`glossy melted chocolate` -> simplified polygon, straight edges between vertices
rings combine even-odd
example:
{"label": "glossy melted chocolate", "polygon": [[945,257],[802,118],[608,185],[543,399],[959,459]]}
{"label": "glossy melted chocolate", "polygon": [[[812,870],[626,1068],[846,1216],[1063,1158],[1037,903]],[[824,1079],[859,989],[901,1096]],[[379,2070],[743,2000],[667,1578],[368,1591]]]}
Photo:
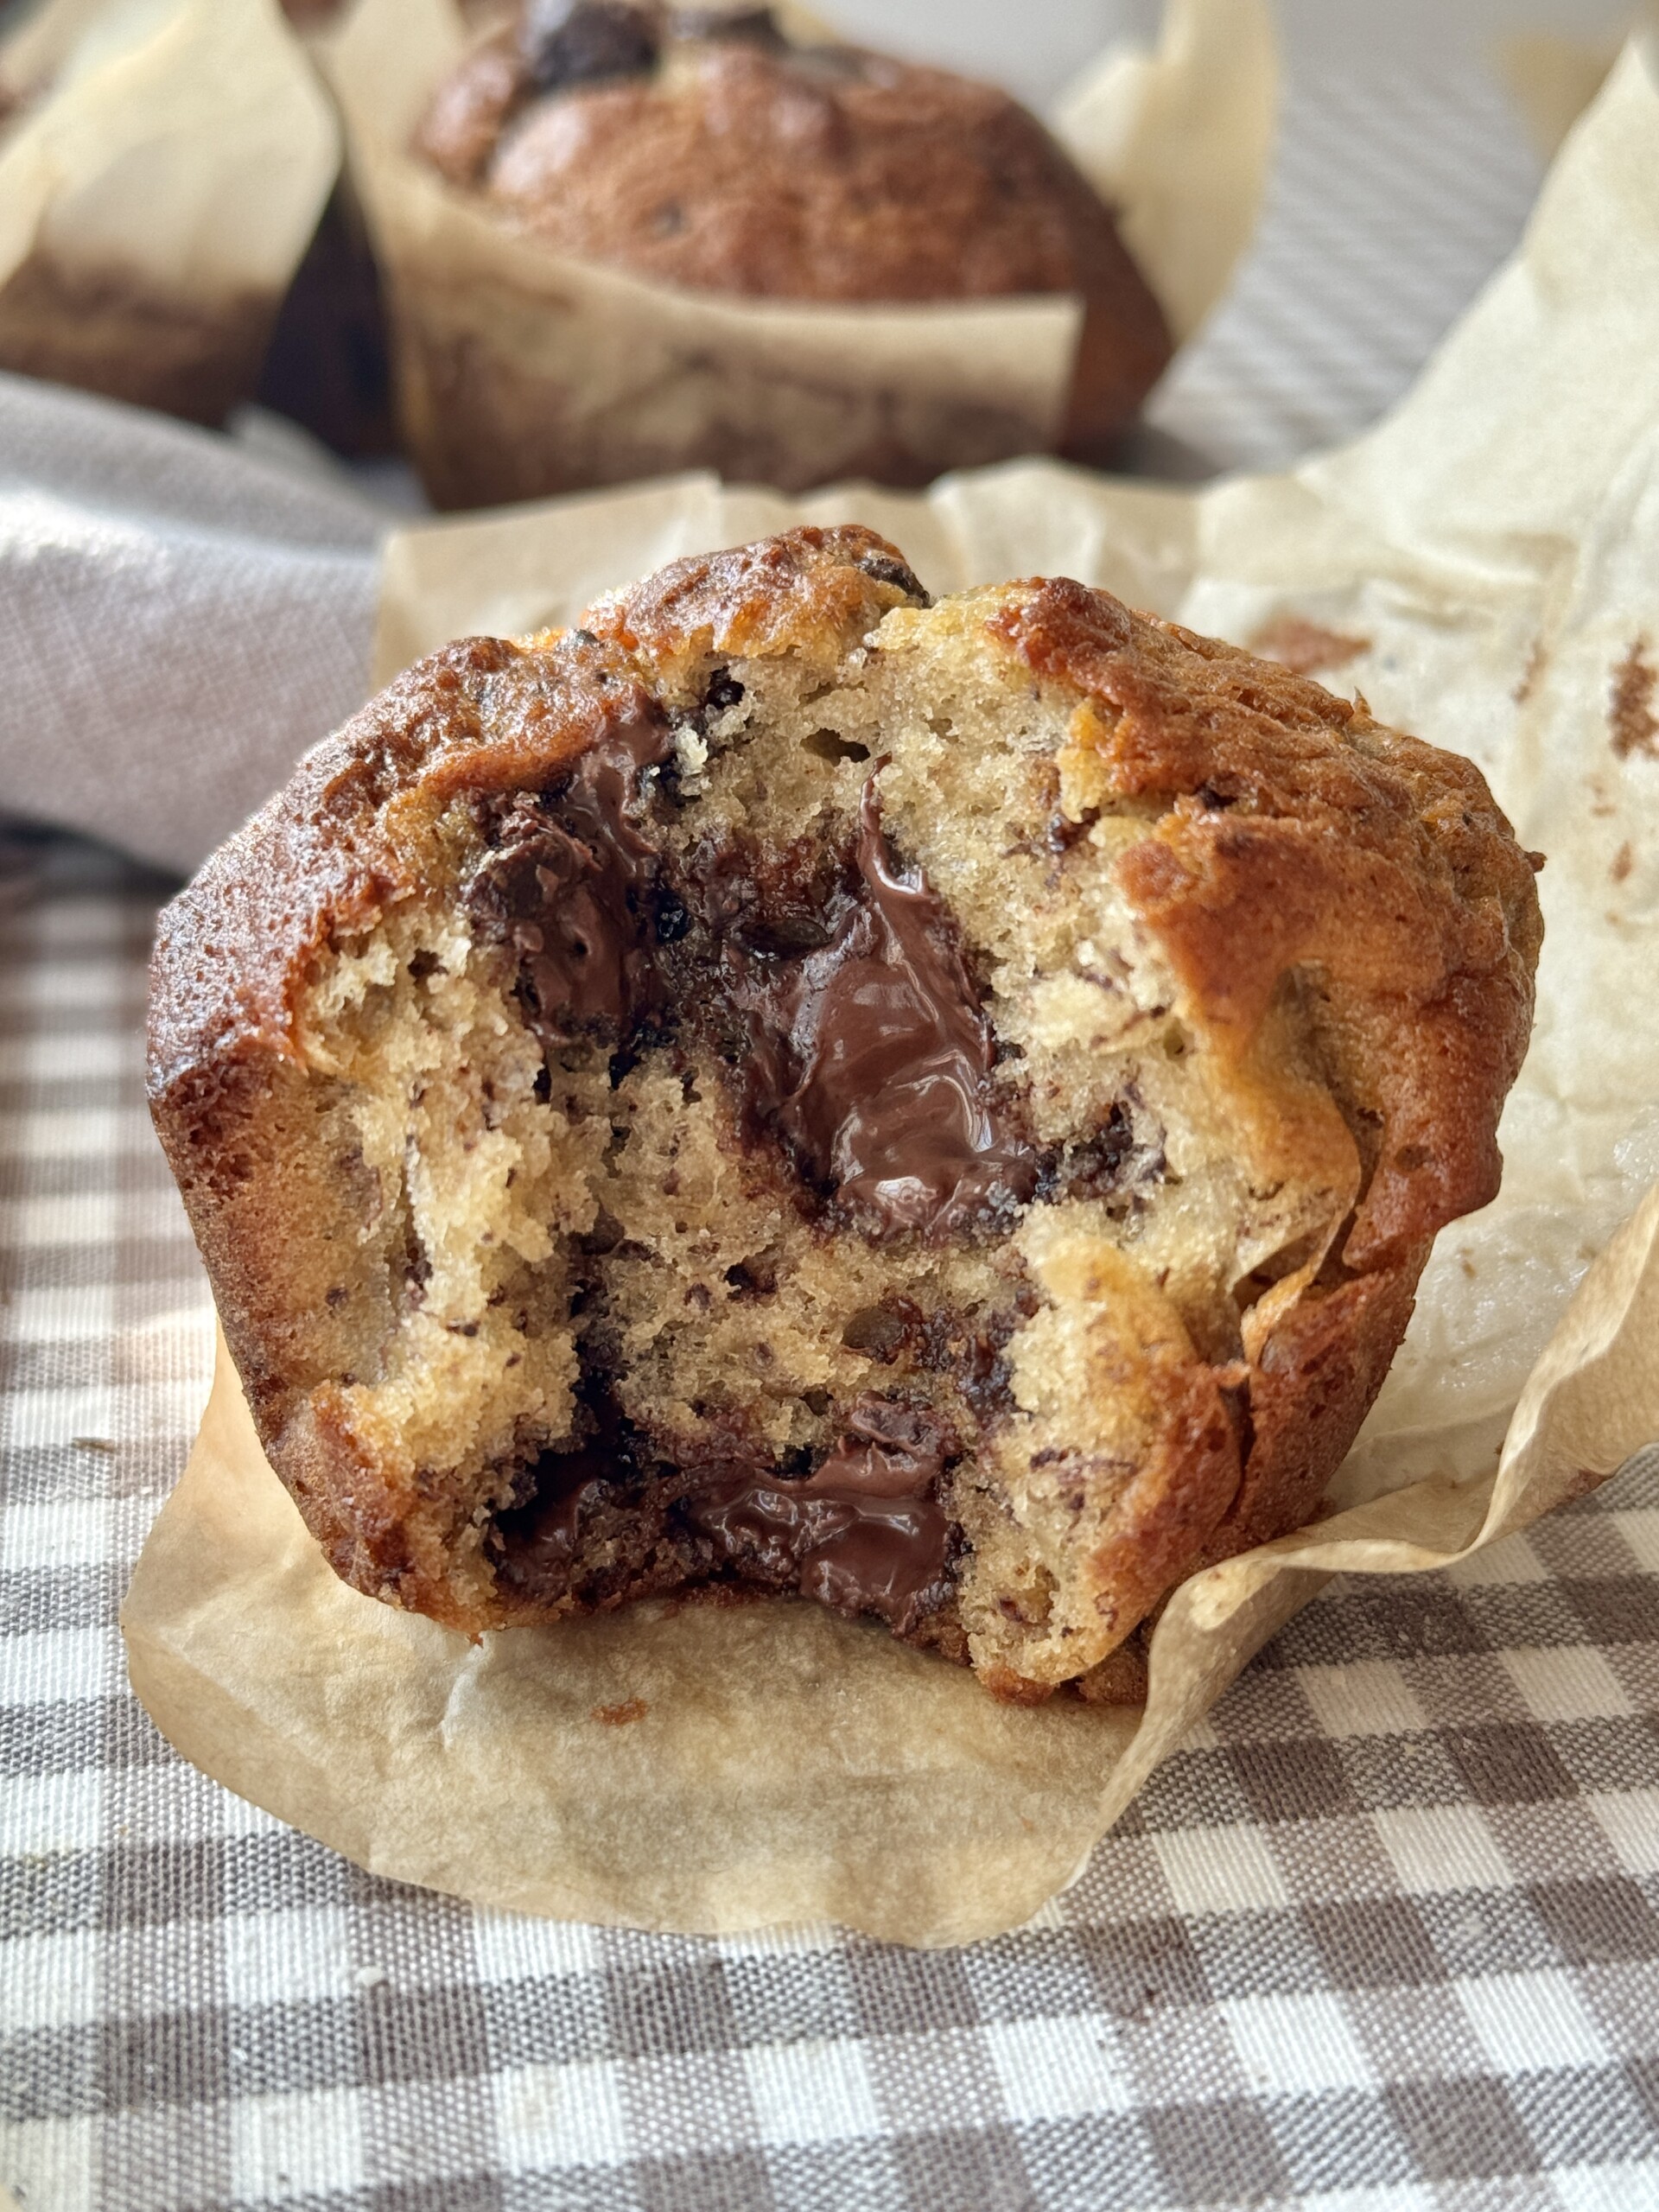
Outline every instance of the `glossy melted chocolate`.
{"label": "glossy melted chocolate", "polygon": [[514,945],[521,957],[520,990],[528,1019],[550,1052],[600,1031],[619,1040],[640,1026],[663,1002],[663,982],[656,959],[650,899],[659,873],[658,853],[638,826],[642,773],[672,756],[673,739],[661,719],[644,715],[619,721],[586,755],[552,803],[520,796],[500,820],[497,849],[472,880],[468,902],[485,922]]}
{"label": "glossy melted chocolate", "polygon": [[[742,1133],[775,1146],[785,1164],[861,1234],[947,1239],[1007,1215],[1033,1195],[1039,1156],[1006,1116],[992,1079],[996,1049],[949,912],[919,872],[902,872],[882,832],[876,777],[865,785],[855,842],[823,862],[780,917],[761,855],[724,850],[696,883],[675,886],[648,831],[645,779],[673,753],[666,723],[644,715],[616,722],[553,792],[516,798],[488,823],[494,846],[470,887],[474,915],[517,949],[524,1010],[550,1056],[586,1040],[624,1053],[680,1022],[728,1039]],[[846,1413],[840,1439],[810,1476],[793,1479],[743,1448],[694,1464],[631,1440],[632,1462],[589,1448],[550,1457],[539,1497],[503,1531],[506,1580],[552,1594],[579,1589],[585,1533],[599,1516],[626,1499],[658,1582],[671,1554],[685,1577],[714,1573],[805,1595],[844,1611],[875,1613],[902,1634],[948,1592],[953,1528],[936,1493],[959,1445],[938,1415],[868,1395]]]}
{"label": "glossy melted chocolate", "polygon": [[1000,1116],[991,1080],[996,1052],[950,916],[922,874],[900,874],[881,830],[875,778],[863,791],[856,855],[859,886],[822,948],[768,959],[728,947],[734,1000],[748,1016],[753,1046],[743,1076],[748,1120],[775,1129],[807,1177],[862,1226],[879,1233],[912,1230],[941,1238],[1028,1202],[1037,1183],[1038,1155]]}
{"label": "glossy melted chocolate", "polygon": [[[749,1454],[662,1471],[651,1481],[623,1455],[591,1446],[548,1458],[536,1501],[504,1521],[502,1572],[506,1585],[542,1603],[570,1593],[591,1604],[714,1574],[779,1592],[794,1592],[849,1614],[874,1613],[900,1634],[913,1627],[948,1596],[953,1547],[950,1521],[937,1499],[938,1483],[960,1448],[953,1432],[937,1415],[868,1394],[854,1404],[841,1438],[810,1478],[788,1479]],[[634,1555],[617,1587],[607,1571],[598,1587],[583,1570],[584,1548],[613,1505],[625,1510]]]}
{"label": "glossy melted chocolate", "polygon": [[[900,873],[882,830],[876,777],[865,786],[848,880],[829,890],[823,915],[795,920],[793,943],[731,928],[743,905],[728,882],[720,912],[710,917],[713,991],[738,1015],[747,1039],[738,1079],[744,1131],[777,1142],[794,1170],[868,1235],[918,1232],[940,1241],[1007,1214],[1030,1200],[1039,1177],[1039,1155],[1004,1113],[992,1079],[996,1050],[950,913],[922,874]],[[661,945],[683,927],[684,910],[663,879],[660,854],[643,829],[642,778],[673,753],[666,724],[644,715],[617,722],[550,798],[519,797],[495,825],[497,847],[472,880],[472,908],[521,954],[520,988],[527,1015],[550,1052],[595,1035],[624,1047],[668,1010]]]}
{"label": "glossy melted chocolate", "polygon": [[954,1435],[937,1415],[871,1395],[856,1401],[841,1439],[810,1478],[792,1483],[744,1469],[701,1475],[679,1509],[692,1529],[712,1542],[718,1562],[775,1588],[787,1588],[847,1613],[874,1612],[901,1633],[947,1592],[952,1525],[934,1496],[939,1478],[958,1449]]}

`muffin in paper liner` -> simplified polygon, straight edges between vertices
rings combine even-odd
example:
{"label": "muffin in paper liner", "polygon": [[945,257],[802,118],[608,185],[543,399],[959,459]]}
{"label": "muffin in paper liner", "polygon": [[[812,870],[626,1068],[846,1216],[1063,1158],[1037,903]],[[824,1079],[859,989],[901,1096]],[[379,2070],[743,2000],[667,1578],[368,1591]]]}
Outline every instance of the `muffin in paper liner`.
{"label": "muffin in paper liner", "polygon": [[1523,840],[1547,849],[1537,1029],[1500,1131],[1507,1172],[1497,1201],[1442,1236],[1425,1273],[1415,1322],[1320,1522],[1197,1576],[1176,1592],[1154,1636],[1145,1713],[1055,1702],[1033,1712],[998,1707],[964,1675],[808,1605],[651,1612],[467,1642],[348,1592],[328,1570],[261,1454],[229,1362],[222,1361],[194,1457],[142,1559],[124,1614],[134,1683],[166,1734],[210,1774],[377,1871],[514,1909],[661,1929],[734,1929],[828,1916],[896,1941],[960,1942],[1018,1924],[1065,1883],[1147,1775],[1325,1574],[1430,1572],[1580,1493],[1659,1439],[1659,1049],[1650,988],[1659,908],[1659,688],[1651,597],[1659,512],[1659,55],[1645,41],[1628,54],[1553,170],[1525,243],[1395,415],[1369,435],[1287,476],[1238,480],[1197,494],[1109,483],[1034,462],[955,481],[921,499],[853,486],[797,501],[697,478],[402,534],[387,554],[380,652],[383,673],[466,629],[524,630],[568,619],[601,589],[683,553],[811,520],[858,519],[900,540],[933,589],[961,588],[988,575],[1060,569],[1364,691],[1380,715],[1476,757]]}
{"label": "muffin in paper liner", "polygon": [[[741,297],[656,283],[562,253],[510,228],[482,198],[449,186],[409,147],[434,88],[467,48],[467,32],[451,0],[362,0],[319,49],[346,118],[351,162],[387,283],[400,411],[410,452],[439,506],[486,505],[701,465],[735,478],[798,487],[849,473],[902,484],[1058,444],[1065,431],[1085,303],[1073,294],[843,307]],[[1270,40],[1258,0],[1173,0],[1165,48],[1155,60],[1122,55],[1084,86],[1059,126],[1071,158],[1117,207],[1170,324],[1182,335],[1218,293],[1249,227],[1265,177],[1275,92]]]}
{"label": "muffin in paper liner", "polygon": [[49,0],[0,51],[0,366],[215,425],[253,391],[276,315],[339,168],[340,137],[332,109],[275,0],[181,0],[159,10],[137,0]]}
{"label": "muffin in paper liner", "polygon": [[1126,1641],[1185,1574],[1298,1525],[1316,1505],[1389,1367],[1433,1233],[1496,1192],[1495,1122],[1525,1051],[1541,928],[1533,867],[1467,761],[1389,731],[1308,680],[1065,582],[1014,582],[931,602],[896,546],[866,530],[804,528],[673,564],[528,645],[473,639],[421,663],[318,749],[162,916],[151,970],[150,1099],[269,1451],[337,1568],[354,1586],[473,1635],[716,1581],[800,1590],[971,1665],[996,1696],[1122,1695]]}

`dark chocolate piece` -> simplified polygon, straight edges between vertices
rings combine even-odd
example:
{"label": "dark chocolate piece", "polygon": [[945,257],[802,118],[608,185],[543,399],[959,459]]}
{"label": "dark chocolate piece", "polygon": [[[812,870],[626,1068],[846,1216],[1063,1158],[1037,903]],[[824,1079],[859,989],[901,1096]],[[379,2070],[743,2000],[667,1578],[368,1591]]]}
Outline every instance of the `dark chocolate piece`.
{"label": "dark chocolate piece", "polygon": [[664,721],[643,712],[621,721],[584,756],[565,785],[549,803],[521,796],[501,818],[495,849],[468,886],[468,904],[521,954],[520,988],[528,1016],[549,1052],[597,1031],[613,1041],[625,1041],[660,1004],[663,983],[652,947],[658,934],[651,901],[658,871],[658,850],[630,818],[639,804],[641,774],[672,755],[672,738]]}
{"label": "dark chocolate piece", "polygon": [[844,906],[820,948],[771,958],[728,946],[734,1001],[749,1016],[753,1046],[744,1069],[746,1119],[778,1132],[809,1179],[863,1224],[882,1232],[916,1230],[940,1238],[1012,1211],[1033,1196],[1039,1166],[1035,1150],[1007,1125],[991,1082],[995,1041],[965,965],[953,919],[923,876],[899,874],[882,830],[874,777],[864,787],[855,860],[861,895]]}
{"label": "dark chocolate piece", "polygon": [[1030,1285],[1021,1285],[1009,1306],[970,1315],[944,1305],[929,1313],[901,1294],[888,1293],[878,1305],[855,1312],[842,1329],[842,1343],[849,1349],[864,1352],[881,1365],[892,1365],[901,1357],[924,1372],[950,1376],[963,1398],[982,1421],[992,1420],[1012,1409],[1011,1376],[1005,1350],[1020,1322],[1039,1309]]}
{"label": "dark chocolate piece", "polygon": [[1043,1155],[1036,1195],[1046,1204],[1062,1198],[1098,1198],[1107,1201],[1109,1211],[1120,1213],[1142,1198],[1148,1188],[1164,1179],[1167,1170],[1162,1128],[1147,1111],[1137,1084],[1132,1079],[1100,1127],[1088,1138],[1076,1139]]}
{"label": "dark chocolate piece", "polygon": [[[908,565],[891,554],[871,550],[861,555],[855,565],[863,573],[877,582],[891,585],[903,591],[912,605],[928,609],[933,603],[931,596]],[[811,49],[815,54],[824,49]]]}
{"label": "dark chocolate piece", "polygon": [[[714,1451],[686,1450],[677,1468],[659,1461],[591,1378],[587,1395],[597,1396],[597,1429],[589,1443],[542,1457],[530,1501],[499,1516],[493,1541],[504,1585],[545,1604],[569,1595],[582,1604],[606,1603],[715,1575],[805,1597],[849,1614],[874,1613],[899,1632],[913,1628],[950,1597],[957,1541],[952,1522],[936,1497],[940,1477],[960,1453],[957,1436],[939,1415],[869,1394],[855,1403],[840,1439],[811,1475],[798,1479],[736,1433]],[[595,1530],[604,1540],[590,1560]]]}
{"label": "dark chocolate piece", "polygon": [[502,1578],[508,1585],[544,1593],[550,1587],[562,1591],[570,1585],[581,1548],[581,1524],[607,1497],[621,1471],[613,1455],[591,1446],[547,1458],[543,1479],[531,1506],[499,1517]]}
{"label": "dark chocolate piece", "polygon": [[953,1525],[936,1496],[939,1478],[960,1450],[957,1437],[937,1414],[868,1395],[855,1403],[842,1438],[809,1479],[790,1483],[747,1466],[702,1473],[678,1510],[692,1528],[711,1541],[717,1562],[775,1589],[788,1589],[848,1614],[874,1613],[901,1634],[943,1601],[950,1589]]}
{"label": "dark chocolate piece", "polygon": [[581,0],[574,6],[566,0],[531,0],[523,18],[522,52],[537,92],[548,93],[647,73],[655,67],[659,52],[659,27],[656,8],[626,4],[626,0]]}
{"label": "dark chocolate piece", "polygon": [[[473,909],[518,950],[525,1012],[550,1055],[585,1036],[601,1036],[624,1054],[690,990],[695,1020],[732,1039],[745,1134],[777,1141],[802,1179],[865,1233],[946,1238],[1007,1220],[1036,1191],[1041,1163],[992,1080],[997,1050],[949,911],[920,874],[900,874],[882,831],[875,777],[866,783],[854,847],[768,856],[732,844],[699,861],[684,886],[661,882],[659,854],[639,824],[641,776],[672,755],[668,725],[642,710],[616,721],[555,794],[517,798],[493,828],[494,849],[468,889]],[[685,953],[668,985],[669,948]],[[695,912],[702,932],[696,945],[688,940]]]}

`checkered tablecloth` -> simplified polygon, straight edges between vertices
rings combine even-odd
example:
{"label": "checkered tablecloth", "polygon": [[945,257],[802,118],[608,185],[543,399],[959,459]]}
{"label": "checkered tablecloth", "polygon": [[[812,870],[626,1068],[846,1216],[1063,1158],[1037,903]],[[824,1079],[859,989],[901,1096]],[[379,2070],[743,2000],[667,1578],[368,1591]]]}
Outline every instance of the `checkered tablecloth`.
{"label": "checkered tablecloth", "polygon": [[[1333,1585],[1266,1651],[1101,1847],[1085,1878],[1022,1933],[957,1953],[913,1955],[820,1929],[723,1942],[652,1938],[498,1916],[372,1878],[217,1789],[173,1757],[127,1693],[114,1618],[128,1568],[186,1451],[210,1378],[211,1320],[202,1277],[141,1103],[143,969],[159,882],[73,843],[17,837],[0,852],[0,2181],[29,2212],[1135,2212],[1267,2205],[1330,2212],[1655,2212],[1659,2206],[1659,1459],[1451,1576]],[[1490,92],[1437,84],[1372,102],[1303,88],[1260,263],[1160,410],[1165,428],[1224,458],[1266,459],[1351,428],[1389,397],[1519,226],[1534,174]],[[1389,260],[1384,201],[1421,210],[1472,171],[1463,225]],[[1332,195],[1351,194],[1355,263],[1332,266]]]}
{"label": "checkered tablecloth", "polygon": [[1290,75],[1274,174],[1255,245],[1230,296],[1154,397],[1150,422],[1192,451],[1196,467],[1277,468],[1362,430],[1404,393],[1435,343],[1518,240],[1542,170],[1493,73],[1474,57],[1409,71],[1397,60]]}

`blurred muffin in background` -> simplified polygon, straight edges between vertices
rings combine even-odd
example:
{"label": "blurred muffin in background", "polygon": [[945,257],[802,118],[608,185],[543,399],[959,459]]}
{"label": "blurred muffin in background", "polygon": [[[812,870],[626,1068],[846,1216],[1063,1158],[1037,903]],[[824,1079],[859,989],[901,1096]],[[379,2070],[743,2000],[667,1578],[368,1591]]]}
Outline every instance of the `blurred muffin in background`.
{"label": "blurred muffin in background", "polygon": [[[953,305],[1068,295],[1082,303],[1082,325],[1058,441],[1074,457],[1102,459],[1168,360],[1172,342],[1157,301],[1120,239],[1111,211],[1039,122],[1002,91],[849,46],[798,41],[769,9],[672,9],[645,0],[527,0],[509,22],[487,33],[436,88],[412,139],[416,157],[508,233],[580,261],[687,293],[740,302],[837,307]],[[517,467],[485,467],[469,485],[465,461],[438,465],[440,500],[530,495],[584,480],[584,464],[527,461],[522,440]],[[866,441],[849,458],[861,472],[899,482],[923,480],[941,467],[1000,457],[969,438],[963,450],[909,450],[898,435]],[[664,465],[707,465],[787,483],[792,472],[774,436],[751,457],[728,428],[722,438],[664,455]],[[425,405],[499,413],[499,395],[479,392],[460,364],[427,360]],[[596,450],[587,456],[585,481],[608,480],[624,471]]]}

